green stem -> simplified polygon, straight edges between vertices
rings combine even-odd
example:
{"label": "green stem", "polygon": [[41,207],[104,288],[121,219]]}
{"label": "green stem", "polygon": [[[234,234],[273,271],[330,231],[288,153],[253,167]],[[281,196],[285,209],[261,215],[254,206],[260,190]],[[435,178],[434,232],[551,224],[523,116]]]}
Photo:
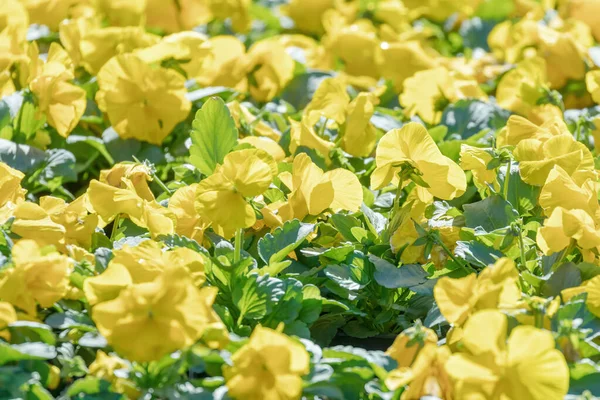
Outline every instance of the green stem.
{"label": "green stem", "polygon": [[518,237],[520,249],[520,259],[522,266],[523,270],[527,270],[526,264],[525,249],[523,235],[523,230],[522,225],[519,225],[519,233]]}
{"label": "green stem", "polygon": [[324,137],[326,127],[329,121],[329,119],[325,119],[325,120],[322,125],[321,125],[319,129],[318,134],[320,137]]}
{"label": "green stem", "polygon": [[172,194],[173,193],[165,184],[156,174],[153,174],[152,177],[165,193],[170,197]]}
{"label": "green stem", "polygon": [[510,175],[512,167],[512,159],[509,159],[507,166],[503,188],[503,196],[506,201],[508,201],[508,192],[510,177]]}
{"label": "green stem", "polygon": [[115,218],[113,222],[113,225],[110,238],[111,242],[115,240],[114,239],[120,223],[121,216],[119,213]]}
{"label": "green stem", "polygon": [[449,249],[443,242],[440,238],[439,240],[436,240],[436,244],[438,244],[454,262],[458,265],[468,273],[476,272],[475,271],[475,270],[461,261],[461,260],[457,259],[454,255]]}
{"label": "green stem", "polygon": [[243,229],[241,228],[236,231],[235,235],[234,252],[234,263],[236,264],[240,262],[241,258],[241,252],[243,244]]}
{"label": "green stem", "polygon": [[554,264],[551,269],[553,271],[562,264],[562,263],[575,247],[575,240],[571,239],[571,241],[568,247],[564,250],[563,251],[560,257]]}

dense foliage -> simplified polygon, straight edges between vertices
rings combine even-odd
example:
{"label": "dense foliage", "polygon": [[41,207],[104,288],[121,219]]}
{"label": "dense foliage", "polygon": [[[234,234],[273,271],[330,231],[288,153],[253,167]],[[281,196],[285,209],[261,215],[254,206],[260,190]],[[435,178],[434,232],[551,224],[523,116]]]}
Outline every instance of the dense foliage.
{"label": "dense foliage", "polygon": [[236,400],[355,399],[452,399],[544,400],[600,397],[600,158],[600,14],[599,0],[4,0],[0,7],[0,399],[232,399]]}

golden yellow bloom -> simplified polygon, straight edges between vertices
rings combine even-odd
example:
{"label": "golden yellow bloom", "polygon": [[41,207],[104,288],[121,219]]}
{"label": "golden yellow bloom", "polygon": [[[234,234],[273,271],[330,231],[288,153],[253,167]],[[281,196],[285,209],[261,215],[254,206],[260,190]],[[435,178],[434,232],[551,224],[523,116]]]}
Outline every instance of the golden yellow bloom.
{"label": "golden yellow bloom", "polygon": [[462,340],[464,351],[451,355],[446,365],[446,371],[455,383],[455,394],[457,399],[468,398],[504,399],[511,400],[523,399],[544,400],[562,399],[567,392],[569,384],[569,371],[565,360],[561,352],[555,349],[555,344],[551,332],[528,326],[516,326],[507,339],[507,317],[494,309],[475,313],[466,323]]}
{"label": "golden yellow bloom", "polygon": [[251,227],[256,221],[255,211],[245,198],[252,198],[261,194],[268,188],[277,172],[277,166],[272,157],[263,151],[256,149],[246,149],[233,152],[225,156],[223,165],[218,166],[213,175],[201,181],[197,188],[196,195],[196,209],[201,218],[212,225],[218,233],[227,238],[232,237],[237,229]]}
{"label": "golden yellow bloom", "polygon": [[286,156],[285,152],[282,148],[277,142],[272,139],[267,137],[253,136],[248,136],[241,139],[237,143],[244,144],[248,144],[254,147],[267,153],[277,162],[281,162]]}
{"label": "golden yellow bloom", "polygon": [[6,340],[10,340],[10,333],[6,329],[9,324],[17,320],[17,314],[11,303],[0,301],[0,337]]}
{"label": "golden yellow bloom", "polygon": [[248,343],[235,352],[232,357],[233,366],[225,366],[223,370],[229,394],[235,399],[242,400],[261,400],[266,399],[295,400],[300,398],[302,391],[302,376],[309,372],[309,355],[302,344],[291,339],[285,335],[276,331],[258,326],[254,330]]}
{"label": "golden yellow bloom", "polygon": [[329,158],[330,151],[336,146],[334,144],[318,136],[313,127],[309,124],[308,119],[304,118],[299,122],[290,119],[290,145],[289,149],[292,154],[295,154],[297,149],[302,146],[317,150],[328,162]]}
{"label": "golden yellow bloom", "polygon": [[284,10],[287,14],[294,22],[297,29],[303,32],[314,34],[319,34],[323,33],[322,15],[328,10],[334,7],[334,0],[292,0]]}
{"label": "golden yellow bloom", "polygon": [[497,87],[496,96],[499,106],[503,108],[526,116],[536,105],[543,94],[542,89],[547,88],[546,62],[537,56],[520,62],[517,67],[506,73],[501,79]]}
{"label": "golden yellow bloom", "polygon": [[[251,113],[249,109],[238,101],[233,101],[226,104],[238,129],[243,131],[242,127],[242,123],[246,123],[246,127],[251,127],[252,133],[257,136],[271,139],[273,141],[278,142],[281,137],[281,133]],[[254,146],[260,148],[270,153],[275,159],[275,155],[260,146]],[[255,138],[251,137],[246,138],[252,140]]]}
{"label": "golden yellow bloom", "polygon": [[447,69],[443,67],[436,68],[417,72],[411,77],[404,81],[404,90],[400,96],[400,102],[402,106],[406,108],[406,112],[410,116],[418,115],[422,120],[430,124],[435,124],[439,122],[444,108],[448,103],[453,103],[461,99],[470,98],[486,100],[488,98],[475,80],[467,79],[456,77]]}
{"label": "golden yellow bloom", "polygon": [[116,356],[106,354],[106,353],[100,350],[96,354],[96,358],[89,366],[89,374],[112,383],[116,378],[114,373],[116,370],[123,369],[127,370],[131,367],[126,361]]}
{"label": "golden yellow bloom", "polygon": [[380,68],[380,72],[383,77],[389,79],[393,82],[396,92],[401,93],[404,85],[405,80],[413,76],[416,72],[433,69],[438,65],[437,56],[433,50],[424,49],[420,42],[416,41],[396,42],[385,42],[381,44],[379,52],[379,57],[381,57]]}
{"label": "golden yellow bloom", "polygon": [[343,62],[345,73],[352,76],[364,76],[374,78],[378,78],[378,70],[376,54],[380,44],[372,24],[364,23],[357,23],[355,24],[346,26],[333,33],[330,33],[331,37],[327,46],[335,57],[339,58]]}
{"label": "golden yellow bloom", "polygon": [[286,51],[282,44],[273,38],[257,42],[250,47],[244,61],[244,68],[248,76],[248,88],[251,95],[256,101],[265,102],[271,100],[281,91],[293,77],[295,65],[294,61]]}
{"label": "golden yellow bloom", "polygon": [[554,136],[543,142],[537,139],[526,139],[519,142],[514,152],[515,157],[519,164],[521,177],[527,183],[533,185],[542,186],[545,182],[550,172],[555,165],[559,166],[571,176],[593,176],[594,166],[594,161],[591,153],[584,144],[577,142],[570,133]]}
{"label": "golden yellow bloom", "polygon": [[250,12],[251,0],[206,0],[213,17],[222,20],[231,19],[232,27],[235,32],[241,33],[245,33],[249,31],[251,27],[251,19]]}
{"label": "golden yellow bloom", "polygon": [[372,152],[375,147],[377,138],[377,130],[370,120],[375,110],[375,106],[380,101],[371,93],[362,92],[347,106],[347,117],[345,125],[343,129],[341,145],[346,152],[356,157],[368,157]]}
{"label": "golden yellow bloom", "polygon": [[64,240],[66,232],[65,227],[53,221],[47,211],[39,205],[29,202],[23,202],[16,207],[13,214],[15,219],[11,227],[11,231],[23,238],[33,240],[40,246],[47,246],[51,245],[60,249],[64,249]]}
{"label": "golden yellow bloom", "polygon": [[36,316],[36,303],[45,308],[51,307],[56,302],[63,298],[67,291],[70,262],[68,257],[40,248],[34,241],[23,239],[15,244],[12,251],[13,266],[2,270],[0,274],[0,299],[6,301],[23,310],[32,316]]}
{"label": "golden yellow bloom", "polygon": [[563,6],[565,9],[564,11],[567,17],[583,22],[591,28],[591,32],[596,40],[600,42],[600,26],[598,23],[598,15],[600,15],[600,1],[594,0],[570,0],[567,2],[563,2]]}
{"label": "golden yellow bloom", "polygon": [[453,386],[450,380],[449,375],[445,369],[445,365],[451,355],[450,349],[446,346],[439,347],[434,343],[427,343],[418,353],[415,360],[410,367],[401,367],[391,371],[385,379],[385,383],[388,388],[395,390],[405,385],[408,385],[408,389],[402,393],[400,399],[407,400],[420,399],[427,396],[432,396],[445,399],[452,399],[453,390]]}
{"label": "golden yellow bloom", "polygon": [[445,276],[439,280],[434,288],[434,297],[442,314],[448,322],[461,326],[471,314],[479,310],[509,307],[515,303],[520,297],[520,290],[517,284],[519,275],[513,261],[503,257],[493,265],[486,268],[479,275],[471,274],[463,278],[453,279]]}
{"label": "golden yellow bloom", "polygon": [[[30,81],[29,86],[32,92],[36,95],[40,111],[46,114],[49,125],[55,128],[61,136],[67,137],[77,124],[85,111],[86,105],[86,91],[66,81],[74,79],[73,64],[67,52],[58,44],[52,42],[45,64],[39,66],[39,60],[32,60],[32,66],[38,65],[37,71],[33,70],[29,77]],[[37,45],[33,44],[33,54],[37,56]]]}
{"label": "golden yellow bloom", "polygon": [[392,345],[387,349],[386,354],[398,362],[398,368],[406,368],[411,366],[420,351],[429,344],[436,345],[438,339],[436,333],[430,329],[419,326],[407,328],[396,337]]}
{"label": "golden yellow bloom", "polygon": [[599,69],[594,71],[591,71],[586,74],[586,84],[588,92],[591,94],[593,99],[596,104],[600,103],[600,73]]}
{"label": "golden yellow bloom", "polygon": [[45,25],[54,31],[58,31],[58,26],[61,21],[69,17],[71,12],[81,0],[23,0],[21,1],[29,13],[30,23]]}
{"label": "golden yellow bloom", "polygon": [[100,89],[96,96],[99,108],[108,114],[109,119],[116,132],[123,138],[133,138],[155,144],[160,145],[166,136],[170,134],[174,127],[188,116],[192,105],[186,98],[185,79],[175,71],[163,68],[153,68],[134,55],[130,54],[124,54],[113,58],[103,66],[97,76]]}
{"label": "golden yellow bloom", "polygon": [[517,146],[522,140],[529,139],[535,139],[544,142],[553,137],[564,134],[571,134],[562,117],[552,117],[546,120],[540,125],[537,124],[523,117],[515,115],[511,115],[507,122],[506,129],[503,129],[497,136],[497,147],[510,146]]}
{"label": "golden yellow bloom", "polygon": [[0,31],[4,30],[6,27],[11,26],[23,27],[27,28],[29,25],[29,16],[25,8],[22,3],[18,0],[6,0],[0,10]]}
{"label": "golden yellow bloom", "polygon": [[346,108],[350,102],[350,97],[346,90],[346,82],[341,77],[331,77],[323,80],[319,85],[310,102],[305,108],[303,112],[310,126],[315,125],[321,117],[335,121],[339,125],[343,124],[346,119]]}
{"label": "golden yellow bloom", "polygon": [[190,30],[195,27],[209,22],[212,18],[210,10],[206,0],[147,0],[146,13],[146,24],[148,27],[157,28],[167,33],[173,33],[185,30]]}
{"label": "golden yellow bloom", "polygon": [[586,304],[588,308],[595,316],[600,317],[600,275],[588,280],[584,287],[587,294]]}
{"label": "golden yellow bloom", "polygon": [[204,331],[212,324],[221,324],[211,307],[217,292],[216,288],[199,289],[194,286],[187,271],[181,267],[172,267],[163,272],[151,282],[133,285],[124,288],[115,299],[97,304],[92,310],[92,317],[100,332],[115,350],[132,361],[145,362],[157,360],[174,351],[188,347],[201,337]]}
{"label": "golden yellow bloom", "polygon": [[205,229],[210,225],[203,221],[195,210],[195,201],[198,184],[193,184],[179,189],[172,195],[169,201],[168,208],[176,217],[177,221],[175,230],[177,234],[202,243]]}
{"label": "golden yellow bloom", "polygon": [[573,210],[578,209],[583,210],[595,220],[600,222],[600,204],[598,203],[595,180],[593,179],[587,179],[581,183],[576,182],[565,170],[556,164],[550,172],[546,181],[540,193],[539,200],[539,204],[544,210],[545,216],[550,216],[556,207],[560,207],[567,210]]}
{"label": "golden yellow bloom", "polygon": [[392,130],[384,135],[377,146],[376,155],[376,161],[377,167],[371,176],[371,187],[378,190],[392,182],[397,185],[399,179],[398,174],[404,168],[403,164],[411,167],[421,174],[421,178],[430,187],[426,188],[418,185],[417,190],[422,201],[433,196],[441,199],[450,200],[463,194],[466,189],[466,178],[464,172],[457,164],[447,157],[442,155],[432,138],[424,127],[417,123],[408,123],[401,128]]}
{"label": "golden yellow bloom", "polygon": [[7,164],[0,162],[0,223],[2,223],[11,216],[14,209],[17,205],[24,201],[26,191],[21,188],[21,182],[24,177],[23,173],[10,167]]}
{"label": "golden yellow bloom", "polygon": [[[556,207],[552,212],[548,219],[544,220],[544,226],[538,230],[538,233],[536,238],[538,246],[547,255],[558,252],[568,247],[573,240],[579,248],[583,250],[588,250],[600,247],[600,232],[591,216],[583,210],[579,209],[568,210],[561,207]],[[587,258],[585,253],[583,258]]]}
{"label": "golden yellow bloom", "polygon": [[246,71],[239,66],[243,62],[245,55],[245,46],[240,40],[233,36],[216,36],[208,40],[211,50],[211,58],[203,65],[203,69],[195,76],[189,78],[194,78],[199,84],[206,87],[215,86],[222,86],[234,88],[237,90],[246,92],[247,88]]}
{"label": "golden yellow bloom", "polygon": [[488,184],[493,186],[499,188],[497,181],[497,173],[495,168],[489,169],[487,168],[488,164],[492,161],[493,157],[490,151],[492,149],[487,149],[470,146],[466,144],[461,144],[460,163],[461,168],[466,171],[472,171],[475,184],[479,188],[485,188]]}
{"label": "golden yellow bloom", "polygon": [[149,181],[152,181],[152,172],[149,167],[144,164],[125,162],[115,164],[110,170],[102,170],[100,173],[99,181],[107,184],[116,188],[120,188],[125,189],[132,186],[138,196],[147,201],[153,201],[155,198],[148,184]]}
{"label": "golden yellow bloom", "polygon": [[147,1],[145,0],[96,0],[96,8],[99,14],[105,17],[111,26],[137,26],[142,25]]}
{"label": "golden yellow bloom", "polygon": [[340,168],[325,172],[312,162],[308,155],[301,153],[294,158],[292,172],[283,172],[278,176],[291,192],[288,197],[288,202],[279,208],[278,215],[282,222],[297,218],[301,220],[308,215],[316,216],[328,209],[335,211],[346,210],[355,212],[359,209],[363,199],[362,187],[356,176],[349,171]]}
{"label": "golden yellow bloom", "polygon": [[176,221],[176,216],[167,208],[163,207],[154,200],[150,201],[145,200],[137,194],[131,182],[127,180],[121,180],[125,184],[125,188],[116,188],[110,185],[100,182],[96,180],[92,180],[87,191],[87,197],[90,209],[101,218],[101,226],[105,226],[118,215],[123,215],[129,218],[132,222],[141,227],[148,229],[153,238],[162,235],[166,235],[174,233]]}
{"label": "golden yellow bloom", "polygon": [[146,32],[142,27],[109,27],[100,29],[85,29],[80,40],[79,47],[82,60],[82,65],[92,74],[98,74],[102,67],[112,58],[118,55],[130,53],[135,50],[152,46],[156,44],[160,41],[160,37]]}

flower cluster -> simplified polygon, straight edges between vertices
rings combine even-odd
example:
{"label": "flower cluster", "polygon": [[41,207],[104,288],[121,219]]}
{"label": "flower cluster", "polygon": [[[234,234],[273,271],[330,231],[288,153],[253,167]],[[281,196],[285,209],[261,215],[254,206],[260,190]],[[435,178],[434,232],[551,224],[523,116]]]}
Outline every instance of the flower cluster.
{"label": "flower cluster", "polygon": [[0,9],[0,399],[172,399],[297,400],[301,399],[408,400],[425,398],[521,400],[588,399],[600,395],[600,22],[600,0],[3,0]]}

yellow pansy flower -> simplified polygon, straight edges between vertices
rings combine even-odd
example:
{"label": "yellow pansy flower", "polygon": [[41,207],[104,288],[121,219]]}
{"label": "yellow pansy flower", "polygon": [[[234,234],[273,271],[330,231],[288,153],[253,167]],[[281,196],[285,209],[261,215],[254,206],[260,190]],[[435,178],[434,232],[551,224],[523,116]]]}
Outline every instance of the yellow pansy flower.
{"label": "yellow pansy flower", "polygon": [[[67,52],[59,44],[51,43],[46,63],[42,64],[36,59],[32,60],[31,68],[29,76],[30,81],[29,86],[32,92],[37,98],[40,112],[46,114],[49,125],[55,128],[61,136],[67,137],[77,124],[85,111],[86,105],[86,93],[83,89],[68,82],[70,80],[74,79],[73,64]],[[37,58],[38,54],[37,45],[32,44],[32,55]]]}
{"label": "yellow pansy flower", "polygon": [[222,20],[231,19],[232,28],[236,32],[241,33],[245,33],[249,31],[251,27],[251,19],[250,12],[251,0],[206,0],[213,17]]}
{"label": "yellow pansy flower", "polygon": [[497,180],[497,172],[495,168],[490,169],[486,168],[493,158],[492,154],[490,153],[491,149],[486,149],[472,146],[465,144],[461,144],[460,163],[461,168],[466,171],[472,171],[475,184],[479,188],[485,188],[489,185],[493,185],[497,190],[499,187]]}
{"label": "yellow pansy flower", "polygon": [[168,268],[174,265],[186,268],[196,286],[201,286],[205,280],[205,274],[204,269],[206,261],[203,255],[186,248],[177,248],[167,252],[163,251],[160,244],[151,240],[146,240],[133,247],[127,245],[120,249],[113,251],[113,256],[106,270],[98,276],[87,278],[84,282],[84,293],[89,303],[93,305],[116,298],[123,289],[133,284],[149,283],[153,281]]}
{"label": "yellow pansy flower", "polygon": [[429,187],[417,187],[417,191],[422,199],[434,196],[441,199],[450,200],[463,194],[466,189],[466,177],[462,169],[454,162],[442,154],[433,139],[422,125],[410,122],[399,129],[391,130],[383,136],[377,147],[376,154],[376,161],[377,167],[371,176],[371,187],[378,190],[392,182],[398,183],[398,174],[402,169],[405,163],[420,173],[422,179]]}
{"label": "yellow pansy flower", "polygon": [[567,210],[572,210],[579,209],[583,210],[595,220],[600,222],[600,205],[597,197],[596,184],[594,179],[587,179],[581,183],[576,182],[561,166],[555,165],[548,175],[548,177],[540,193],[539,200],[539,204],[544,210],[545,215],[550,216],[556,207],[560,207]]}
{"label": "yellow pansy flower", "polygon": [[569,246],[572,241],[580,248],[585,259],[594,259],[593,255],[588,251],[600,247],[600,229],[598,229],[592,217],[586,211],[579,209],[568,210],[561,207],[556,207],[552,212],[548,219],[544,220],[544,226],[538,230],[536,240],[540,249],[544,254],[549,255],[561,251]]}
{"label": "yellow pansy flower", "polygon": [[588,308],[596,317],[600,317],[600,275],[588,280],[584,286],[587,293],[586,304]]}
{"label": "yellow pansy flower", "polygon": [[181,188],[176,191],[169,200],[168,208],[176,217],[177,221],[175,231],[177,234],[202,243],[204,232],[210,225],[202,220],[196,211],[195,206],[196,193],[198,189],[198,184],[193,184]]}
{"label": "yellow pansy flower", "polygon": [[329,9],[334,7],[335,0],[292,0],[283,10],[295,23],[297,29],[303,32],[311,34],[319,34],[323,33],[322,15]]}
{"label": "yellow pansy flower", "polygon": [[267,137],[253,136],[248,136],[241,139],[237,143],[244,144],[248,144],[260,150],[264,151],[270,155],[277,162],[281,162],[286,156],[285,152],[279,144],[275,141]]}
{"label": "yellow pansy flower", "polygon": [[300,399],[302,391],[302,376],[309,372],[309,355],[302,344],[291,339],[284,334],[258,325],[254,330],[248,342],[231,356],[232,365],[224,367],[223,371],[229,395],[235,399],[242,400],[283,399],[290,400]]}
{"label": "yellow pansy flower", "polygon": [[404,90],[400,97],[400,102],[409,116],[417,115],[424,121],[430,124],[435,124],[439,122],[444,108],[448,103],[453,103],[461,99],[471,98],[484,100],[488,98],[475,80],[456,77],[445,66],[417,72],[411,77],[404,81]]}
{"label": "yellow pansy flower", "polygon": [[125,189],[132,186],[138,196],[147,201],[153,201],[155,198],[148,184],[149,181],[152,181],[152,171],[147,165],[138,163],[124,162],[115,164],[110,170],[103,170],[100,172],[99,181],[107,184],[116,188],[121,188]]}
{"label": "yellow pansy flower", "polygon": [[240,40],[233,36],[215,36],[208,40],[211,50],[211,58],[203,65],[203,69],[197,75],[193,77],[199,84],[206,87],[215,86],[221,86],[230,87],[240,91],[247,91],[246,71],[240,65],[244,59],[246,50],[244,45]]}
{"label": "yellow pansy flower", "polygon": [[569,19],[581,21],[587,25],[591,30],[592,34],[597,41],[600,41],[600,26],[598,23],[598,15],[600,15],[600,1],[594,0],[570,0],[566,2],[562,2],[562,7],[563,11]]}
{"label": "yellow pansy flower", "polygon": [[256,100],[262,102],[270,101],[282,90],[293,77],[294,73],[295,63],[291,56],[287,53],[283,45],[273,38],[257,42],[250,47],[245,57],[243,64],[244,69],[248,75],[248,89],[252,97]]}
{"label": "yellow pansy flower", "polygon": [[588,92],[591,94],[593,99],[595,103],[600,104],[600,70],[594,70],[596,71],[591,71],[587,73],[585,79]]}
{"label": "yellow pansy flower", "polygon": [[450,324],[462,325],[471,314],[479,310],[508,307],[514,304],[520,297],[520,290],[517,284],[519,275],[513,261],[503,257],[493,265],[484,269],[479,275],[471,274],[465,277],[456,279],[445,277],[441,278],[434,287],[434,297],[442,314]]}
{"label": "yellow pansy flower", "polygon": [[107,19],[110,26],[137,26],[142,25],[147,1],[145,0],[96,0],[96,4],[95,4],[97,12]]}
{"label": "yellow pansy flower", "polygon": [[555,165],[559,166],[571,176],[594,176],[594,161],[591,153],[584,144],[577,142],[570,133],[554,136],[543,142],[537,139],[527,139],[520,141],[514,151],[515,158],[519,163],[521,178],[527,183],[532,185],[541,186],[544,184],[550,172]]}
{"label": "yellow pansy flower", "polygon": [[118,393],[122,393],[131,398],[136,398],[140,396],[141,392],[137,390],[133,383],[125,379],[120,377],[115,374],[115,371],[122,370],[129,371],[131,367],[130,363],[114,355],[109,355],[98,349],[95,360],[89,365],[89,375],[99,378],[111,383],[111,388]]}
{"label": "yellow pansy flower", "polygon": [[401,93],[404,85],[405,80],[411,77],[418,72],[435,68],[438,64],[437,54],[433,50],[425,49],[419,41],[413,40],[414,41],[396,42],[382,42],[378,55],[381,59],[380,66],[380,72],[383,77],[391,80],[397,93]]}
{"label": "yellow pansy flower", "polygon": [[61,22],[59,28],[59,36],[61,44],[68,53],[73,62],[76,66],[80,66],[82,64],[81,43],[82,38],[89,32],[99,28],[100,23],[95,15],[94,15],[73,19],[68,19]]}
{"label": "yellow pansy flower", "polygon": [[335,211],[347,210],[355,213],[359,209],[363,199],[362,187],[356,176],[349,171],[340,168],[325,172],[312,162],[308,155],[301,153],[294,158],[292,172],[284,172],[279,175],[280,180],[291,190],[287,204],[281,206],[277,212],[283,222],[296,218],[301,220],[308,215],[316,216],[328,209]]}
{"label": "yellow pansy flower", "polygon": [[406,329],[396,337],[392,345],[387,349],[386,354],[396,361],[398,364],[398,368],[406,368],[411,366],[418,354],[422,349],[430,344],[436,345],[438,338],[433,330],[418,325]]}
{"label": "yellow pansy flower", "polygon": [[308,105],[304,109],[303,114],[307,119],[310,126],[315,125],[321,117],[335,121],[339,125],[343,124],[346,119],[346,108],[349,104],[351,100],[346,90],[346,84],[345,80],[339,77],[331,77],[323,80],[319,85]]}
{"label": "yellow pansy flower", "polygon": [[26,29],[29,25],[29,16],[27,11],[23,5],[19,0],[6,0],[0,10],[0,31],[4,30],[6,27],[11,26],[25,27]]}
{"label": "yellow pansy flower", "polygon": [[30,202],[23,202],[16,207],[13,214],[15,218],[11,227],[11,231],[23,238],[33,240],[40,246],[47,246],[51,245],[64,250],[64,240],[66,232],[65,227],[53,221],[47,211],[37,204]]}
{"label": "yellow pansy flower", "polygon": [[198,340],[210,325],[221,323],[211,307],[217,293],[217,288],[198,289],[194,286],[187,271],[181,267],[173,267],[164,271],[151,282],[133,285],[123,288],[116,298],[95,305],[92,310],[92,318],[101,333],[115,350],[132,361],[145,362],[157,360],[174,351],[188,347]]}
{"label": "yellow pansy flower", "polygon": [[543,142],[555,136],[566,134],[570,134],[567,126],[562,118],[557,116],[549,118],[539,125],[521,116],[515,115],[511,115],[507,121],[506,128],[499,132],[497,136],[497,147],[510,146],[517,146],[522,140],[529,139],[536,139]]}
{"label": "yellow pansy flower", "polygon": [[302,146],[317,150],[328,162],[330,152],[336,145],[318,136],[314,129],[314,127],[310,125],[307,119],[303,118],[300,122],[296,121],[290,119],[290,145],[289,147],[290,153],[295,154],[297,149]]}
{"label": "yellow pansy flower", "polygon": [[547,88],[547,83],[546,64],[544,60],[538,57],[536,57],[519,62],[515,68],[504,74],[497,86],[496,96],[499,107],[527,116],[530,111],[537,105],[543,94],[542,89]]}
{"label": "yellow pansy flower", "polygon": [[98,74],[102,67],[112,58],[117,55],[130,53],[135,50],[152,46],[156,44],[160,41],[160,37],[146,32],[140,27],[108,27],[100,29],[88,29],[83,35],[79,44],[79,47],[83,66],[92,74]]}
{"label": "yellow pansy flower", "polygon": [[374,28],[371,23],[366,20],[362,20],[355,24],[345,26],[338,30],[330,33],[330,37],[328,41],[327,46],[334,56],[340,59],[344,66],[344,70],[348,75],[361,77],[364,76],[374,78],[378,78],[378,67],[376,63],[379,61],[376,56],[380,43]]}
{"label": "yellow pansy flower", "polygon": [[418,353],[415,360],[410,367],[401,367],[391,371],[385,379],[385,383],[388,388],[395,390],[407,384],[408,388],[402,392],[400,400],[408,400],[419,399],[429,396],[446,399],[451,399],[453,392],[453,386],[448,374],[445,369],[445,365],[451,355],[450,349],[446,346],[439,347],[434,343],[427,343]]}
{"label": "yellow pansy flower", "polygon": [[23,239],[19,241],[13,246],[12,253],[13,266],[3,269],[0,273],[0,299],[10,303],[31,315],[36,315],[36,304],[46,308],[50,307],[65,296],[69,280],[70,262],[66,256],[40,248],[35,241]]}
{"label": "yellow pansy flower", "polygon": [[129,218],[132,222],[141,227],[148,229],[153,238],[162,235],[166,235],[174,233],[176,221],[176,217],[171,211],[154,201],[147,201],[140,197],[136,192],[131,182],[123,180],[125,184],[126,188],[116,188],[110,185],[102,183],[96,180],[92,180],[87,191],[87,197],[90,209],[101,218],[101,226],[105,226],[118,215],[123,215]]}
{"label": "yellow pansy flower", "polygon": [[343,128],[341,146],[348,153],[356,157],[368,157],[372,152],[375,147],[377,138],[377,130],[370,120],[375,110],[375,106],[380,101],[371,93],[362,92],[348,105],[346,122]]}
{"label": "yellow pansy flower", "polygon": [[146,26],[159,29],[167,33],[173,33],[185,30],[190,30],[194,27],[208,23],[213,18],[206,0],[147,0],[146,11]]}
{"label": "yellow pansy flower", "polygon": [[10,332],[6,328],[13,322],[17,321],[17,316],[16,312],[14,308],[11,303],[0,301],[0,337],[8,341],[10,340]]}
{"label": "yellow pansy flower", "polygon": [[561,352],[555,349],[555,342],[550,332],[529,326],[516,326],[507,339],[507,317],[496,310],[485,310],[475,314],[466,323],[462,340],[464,351],[451,355],[446,365],[446,371],[455,383],[455,398],[481,398],[514,400],[521,399],[546,400],[563,399],[569,387],[569,373],[567,364]]}
{"label": "yellow pansy flower", "polygon": [[246,198],[252,198],[261,194],[268,188],[277,172],[277,166],[272,157],[263,151],[256,149],[246,149],[233,152],[225,156],[223,164],[217,167],[213,175],[201,181],[196,190],[196,209],[201,218],[212,225],[217,232],[227,238],[231,238],[238,229],[251,227],[256,221],[255,211],[251,205],[247,202]]}
{"label": "yellow pansy flower", "polygon": [[[233,101],[226,104],[238,129],[243,131],[243,123],[245,123],[246,127],[250,127],[253,134],[259,137],[263,137],[268,138],[275,142],[279,142],[281,138],[281,133],[259,118],[251,113],[249,109],[238,101]],[[272,152],[262,148],[259,144],[254,147],[260,148],[270,153],[274,157],[276,156]],[[257,138],[247,137],[252,141]]]}
{"label": "yellow pansy flower", "polygon": [[12,214],[16,206],[24,201],[26,190],[22,189],[21,182],[25,175],[21,172],[12,168],[3,162],[0,162],[0,223],[2,223],[8,219]]}
{"label": "yellow pansy flower", "polygon": [[73,8],[75,8],[82,0],[21,0],[29,14],[30,23],[38,24],[48,26],[52,31],[57,31],[59,23],[66,18],[68,18]]}
{"label": "yellow pansy flower", "polygon": [[211,59],[212,55],[211,45],[206,35],[193,31],[186,31],[173,34],[165,37],[157,44],[134,51],[136,55],[146,62],[152,64],[156,64],[168,60],[180,61],[179,66],[187,75],[187,77],[193,77],[201,73],[205,64]]}
{"label": "yellow pansy flower", "polygon": [[155,144],[160,145],[166,136],[170,134],[174,127],[188,116],[191,108],[191,103],[186,97],[185,81],[184,77],[172,70],[159,67],[153,68],[134,55],[130,54],[124,54],[113,58],[102,67],[97,77],[100,90],[96,93],[96,100],[100,109],[108,114],[109,119],[116,132],[123,138],[133,138]]}

